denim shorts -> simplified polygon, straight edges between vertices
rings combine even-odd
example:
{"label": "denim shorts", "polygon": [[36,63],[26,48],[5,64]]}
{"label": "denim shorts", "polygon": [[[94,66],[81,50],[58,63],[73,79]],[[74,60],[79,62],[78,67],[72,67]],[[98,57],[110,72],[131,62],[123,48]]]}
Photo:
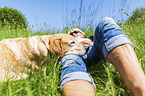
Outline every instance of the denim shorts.
{"label": "denim shorts", "polygon": [[94,87],[96,89],[95,83],[94,83],[93,79],[89,73],[87,73],[86,63],[85,65],[84,60],[85,59],[86,59],[91,62],[96,63],[102,60],[103,59],[107,59],[107,54],[115,48],[121,45],[126,44],[132,44],[129,39],[116,23],[112,18],[106,17],[107,18],[103,18],[103,19],[98,25],[95,30],[94,40],[94,44],[83,58],[80,56],[73,54],[67,55],[62,58],[60,67],[61,66],[60,86],[62,89],[62,87],[66,82],[74,80],[84,80],[90,82]]}
{"label": "denim shorts", "polygon": [[94,85],[95,90],[96,88],[95,84],[90,74],[88,73],[87,72],[87,68],[85,63],[84,62],[82,57],[74,54],[72,54],[64,56],[61,60],[61,66],[60,64],[61,68],[61,71],[62,69],[60,77],[61,78],[60,83],[60,89],[62,89],[62,87],[66,82],[74,80],[84,80],[89,82]]}

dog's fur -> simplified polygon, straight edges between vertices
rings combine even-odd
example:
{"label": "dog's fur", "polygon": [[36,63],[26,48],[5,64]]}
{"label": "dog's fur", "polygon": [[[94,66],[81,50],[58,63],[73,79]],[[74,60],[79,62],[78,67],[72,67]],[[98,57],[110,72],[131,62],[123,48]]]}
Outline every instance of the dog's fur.
{"label": "dog's fur", "polygon": [[30,68],[40,69],[40,64],[43,65],[43,63],[49,54],[50,51],[50,53],[58,55],[62,57],[63,56],[66,54],[74,54],[81,55],[85,54],[85,46],[77,41],[73,36],[65,34],[56,34],[54,35],[35,36],[34,36],[26,38],[7,39],[0,41],[0,82],[2,82],[7,81],[8,77],[10,80],[14,80],[22,78],[27,77],[27,71],[31,69]]}

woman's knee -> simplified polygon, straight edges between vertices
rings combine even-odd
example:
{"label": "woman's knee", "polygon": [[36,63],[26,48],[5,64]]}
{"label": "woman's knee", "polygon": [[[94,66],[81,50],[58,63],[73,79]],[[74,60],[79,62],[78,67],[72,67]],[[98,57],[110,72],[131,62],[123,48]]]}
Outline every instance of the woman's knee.
{"label": "woman's knee", "polygon": [[113,21],[114,23],[114,19],[110,17],[105,17],[101,20],[104,22]]}

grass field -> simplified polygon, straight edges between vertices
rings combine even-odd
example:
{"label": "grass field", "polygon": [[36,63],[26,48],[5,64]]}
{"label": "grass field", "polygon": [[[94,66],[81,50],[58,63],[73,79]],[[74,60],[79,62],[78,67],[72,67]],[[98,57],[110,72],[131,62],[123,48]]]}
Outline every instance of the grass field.
{"label": "grass field", "polygon": [[[60,79],[59,78],[60,74],[59,57],[49,56],[47,57],[51,59],[50,60],[44,67],[44,71],[37,72],[33,72],[33,69],[29,74],[28,72],[29,76],[28,78],[14,81],[11,81],[0,83],[0,96],[50,96],[61,96],[61,92],[59,90],[59,83]],[[92,76],[95,82],[97,90],[96,91],[96,96],[127,96],[130,94],[124,83],[120,77],[118,73],[114,67],[106,61],[101,61],[103,62],[100,62],[96,65],[91,66],[88,70],[88,71]],[[122,30],[127,34],[132,42],[139,61],[142,67],[144,72],[145,72],[145,36],[145,17],[137,19],[134,23],[129,22],[121,26]],[[14,30],[10,30],[7,28],[3,28],[5,29],[0,29],[0,40],[9,38],[26,37],[27,37],[35,35],[47,35],[55,33],[59,33],[59,31],[54,32],[52,31],[40,31],[34,34],[31,30],[24,30],[20,29]],[[86,34],[85,37],[90,37],[88,36],[93,35],[93,31],[95,27],[91,26],[87,27],[81,28]],[[62,33],[66,33],[70,29],[66,27],[66,28],[60,32]]]}
{"label": "grass field", "polygon": [[[43,72],[36,72],[33,74],[29,73],[28,72],[29,76],[28,78],[15,81],[10,81],[2,83],[0,83],[0,96],[22,96],[26,95],[31,96],[61,96],[61,92],[59,90],[59,77],[60,73],[59,60],[57,57],[49,56],[48,59],[49,57],[51,61],[48,62],[44,68],[46,70]],[[107,64],[109,63],[105,61],[103,61],[101,62],[95,66],[88,68],[88,72],[92,75],[95,82],[97,88],[96,95],[97,96],[128,96],[129,94],[129,92],[126,87],[115,68],[111,65]],[[144,38],[145,30],[145,24],[143,19],[140,19],[138,23],[126,24],[125,24],[121,27],[124,32],[128,35],[130,39],[133,43],[135,51],[138,57],[140,64],[141,64],[144,71],[145,72],[145,46],[145,36]],[[28,30],[15,30],[1,29],[0,36],[1,36],[0,40],[4,39],[9,38],[26,37],[35,35],[39,35],[50,34],[41,32],[35,33],[35,34]],[[93,34],[92,30],[87,30],[89,31],[86,31],[87,36],[86,37]]]}

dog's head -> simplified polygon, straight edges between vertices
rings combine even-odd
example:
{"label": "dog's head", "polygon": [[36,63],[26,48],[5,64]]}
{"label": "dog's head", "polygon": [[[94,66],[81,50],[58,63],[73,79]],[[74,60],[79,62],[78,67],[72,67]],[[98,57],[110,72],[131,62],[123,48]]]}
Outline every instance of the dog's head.
{"label": "dog's head", "polygon": [[52,36],[51,37],[49,40],[49,51],[52,53],[59,54],[57,55],[64,56],[66,54],[71,54],[84,55],[86,51],[85,46],[82,44],[78,42],[77,41],[73,36],[66,34],[56,34]]}

